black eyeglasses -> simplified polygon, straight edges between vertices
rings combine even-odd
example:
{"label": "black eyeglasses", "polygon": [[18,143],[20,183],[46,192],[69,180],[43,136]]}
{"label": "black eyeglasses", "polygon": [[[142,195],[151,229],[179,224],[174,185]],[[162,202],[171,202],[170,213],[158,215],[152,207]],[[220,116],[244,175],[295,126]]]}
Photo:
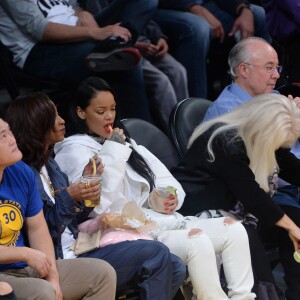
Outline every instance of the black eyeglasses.
{"label": "black eyeglasses", "polygon": [[283,69],[284,68],[280,65],[276,66],[261,66],[248,63],[244,63],[244,64],[249,65],[260,67],[263,67],[266,71],[268,73],[274,73],[276,70],[280,75],[281,73]]}

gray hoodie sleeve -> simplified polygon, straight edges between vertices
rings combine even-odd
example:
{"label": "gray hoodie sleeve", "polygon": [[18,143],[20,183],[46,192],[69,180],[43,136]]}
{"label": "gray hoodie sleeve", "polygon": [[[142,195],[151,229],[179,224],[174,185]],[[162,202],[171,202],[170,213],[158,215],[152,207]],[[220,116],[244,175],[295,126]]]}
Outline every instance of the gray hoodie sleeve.
{"label": "gray hoodie sleeve", "polygon": [[35,0],[20,0],[16,1],[8,0],[1,0],[1,5],[3,9],[7,14],[16,24],[22,32],[33,37],[34,39],[41,40],[46,27],[48,22],[38,7]]}

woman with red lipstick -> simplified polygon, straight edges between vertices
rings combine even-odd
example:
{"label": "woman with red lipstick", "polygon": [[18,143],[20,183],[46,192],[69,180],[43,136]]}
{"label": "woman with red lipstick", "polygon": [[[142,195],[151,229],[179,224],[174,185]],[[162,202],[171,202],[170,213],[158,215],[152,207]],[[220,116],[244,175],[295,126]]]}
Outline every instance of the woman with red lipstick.
{"label": "woman with red lipstick", "polygon": [[[35,175],[40,195],[44,203],[44,212],[51,236],[53,240],[57,258],[91,257],[105,260],[116,270],[117,278],[117,290],[132,287],[140,287],[140,300],[157,299],[170,300],[179,288],[186,275],[186,268],[179,258],[171,254],[166,246],[157,241],[148,240],[126,241],[89,251],[80,255],[76,256],[71,247],[78,235],[78,223],[85,220],[91,209],[83,206],[83,199],[95,199],[99,196],[100,184],[93,184],[88,188],[78,180],[70,184],[67,178],[52,157],[52,148],[54,144],[64,139],[65,129],[65,122],[58,114],[54,105],[45,94],[38,93],[21,96],[11,104],[6,113],[6,119],[15,135],[17,143],[23,154],[23,160],[30,165]],[[92,164],[88,161],[81,173],[92,174]],[[97,164],[97,173],[101,174],[103,170],[102,163]],[[105,123],[102,131],[109,131],[108,127],[113,121]]]}
{"label": "woman with red lipstick", "polygon": [[[69,110],[71,115],[67,128],[68,137],[62,142],[55,145],[56,160],[71,182],[76,182],[89,158],[96,154],[100,156],[105,166],[102,178],[101,204],[93,209],[93,213],[99,215],[108,211],[120,210],[126,202],[133,200],[141,207],[148,217],[156,221],[161,231],[158,234],[157,239],[169,247],[170,251],[181,258],[187,264],[190,276],[197,299],[205,300],[210,299],[220,300],[227,299],[255,299],[255,294],[251,293],[253,280],[247,234],[242,225],[230,218],[202,219],[193,216],[184,217],[175,211],[182,205],[185,193],[179,183],[159,160],[143,146],[138,145],[120,129],[116,115],[116,101],[113,91],[107,83],[99,78],[91,77],[82,82],[79,86],[72,100],[72,105]],[[176,189],[176,194],[166,199],[164,209],[159,209],[153,202],[150,210],[149,203],[154,187],[165,187],[170,186]],[[221,254],[228,285],[229,291],[227,296],[221,287],[216,262],[216,253]],[[110,126],[114,128],[111,132]]]}

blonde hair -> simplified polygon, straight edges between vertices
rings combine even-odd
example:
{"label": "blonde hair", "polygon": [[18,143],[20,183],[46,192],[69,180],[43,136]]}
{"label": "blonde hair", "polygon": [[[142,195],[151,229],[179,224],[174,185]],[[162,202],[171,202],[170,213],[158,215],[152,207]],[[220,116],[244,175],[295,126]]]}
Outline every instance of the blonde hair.
{"label": "blonde hair", "polygon": [[211,162],[215,159],[212,147],[212,143],[215,137],[219,134],[232,129],[236,129],[236,134],[228,143],[241,138],[245,144],[246,149],[250,162],[250,167],[255,176],[256,181],[265,191],[269,191],[268,181],[268,177],[273,171],[275,167],[278,167],[275,155],[275,151],[281,147],[290,147],[297,139],[300,135],[300,111],[295,102],[282,95],[276,94],[264,94],[255,97],[250,101],[240,106],[233,111],[199,125],[194,131],[187,145],[189,149],[195,140],[212,126],[217,123],[223,123],[221,126],[214,130],[209,139],[207,147]]}

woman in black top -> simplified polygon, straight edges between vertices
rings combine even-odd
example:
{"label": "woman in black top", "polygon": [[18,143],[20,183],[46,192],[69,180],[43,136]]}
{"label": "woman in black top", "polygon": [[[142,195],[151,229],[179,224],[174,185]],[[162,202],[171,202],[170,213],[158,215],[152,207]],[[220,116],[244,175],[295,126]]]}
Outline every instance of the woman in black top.
{"label": "woman in black top", "polygon": [[300,111],[294,102],[281,95],[271,94],[265,94],[257,97],[233,111],[198,126],[190,138],[187,155],[174,171],[174,175],[182,185],[187,195],[180,211],[185,215],[198,214],[205,210],[218,210],[211,213],[221,215],[228,211],[242,221],[246,228],[249,236],[254,274],[258,280],[274,282],[271,270],[264,252],[264,248],[259,238],[258,232],[265,237],[266,233],[283,232],[286,237],[290,237],[293,242],[287,241],[290,246],[285,248],[293,261],[293,251],[299,251],[300,229],[272,200],[272,196],[276,189],[279,170],[281,178],[300,187],[300,161],[288,149],[297,139],[300,135]]}

